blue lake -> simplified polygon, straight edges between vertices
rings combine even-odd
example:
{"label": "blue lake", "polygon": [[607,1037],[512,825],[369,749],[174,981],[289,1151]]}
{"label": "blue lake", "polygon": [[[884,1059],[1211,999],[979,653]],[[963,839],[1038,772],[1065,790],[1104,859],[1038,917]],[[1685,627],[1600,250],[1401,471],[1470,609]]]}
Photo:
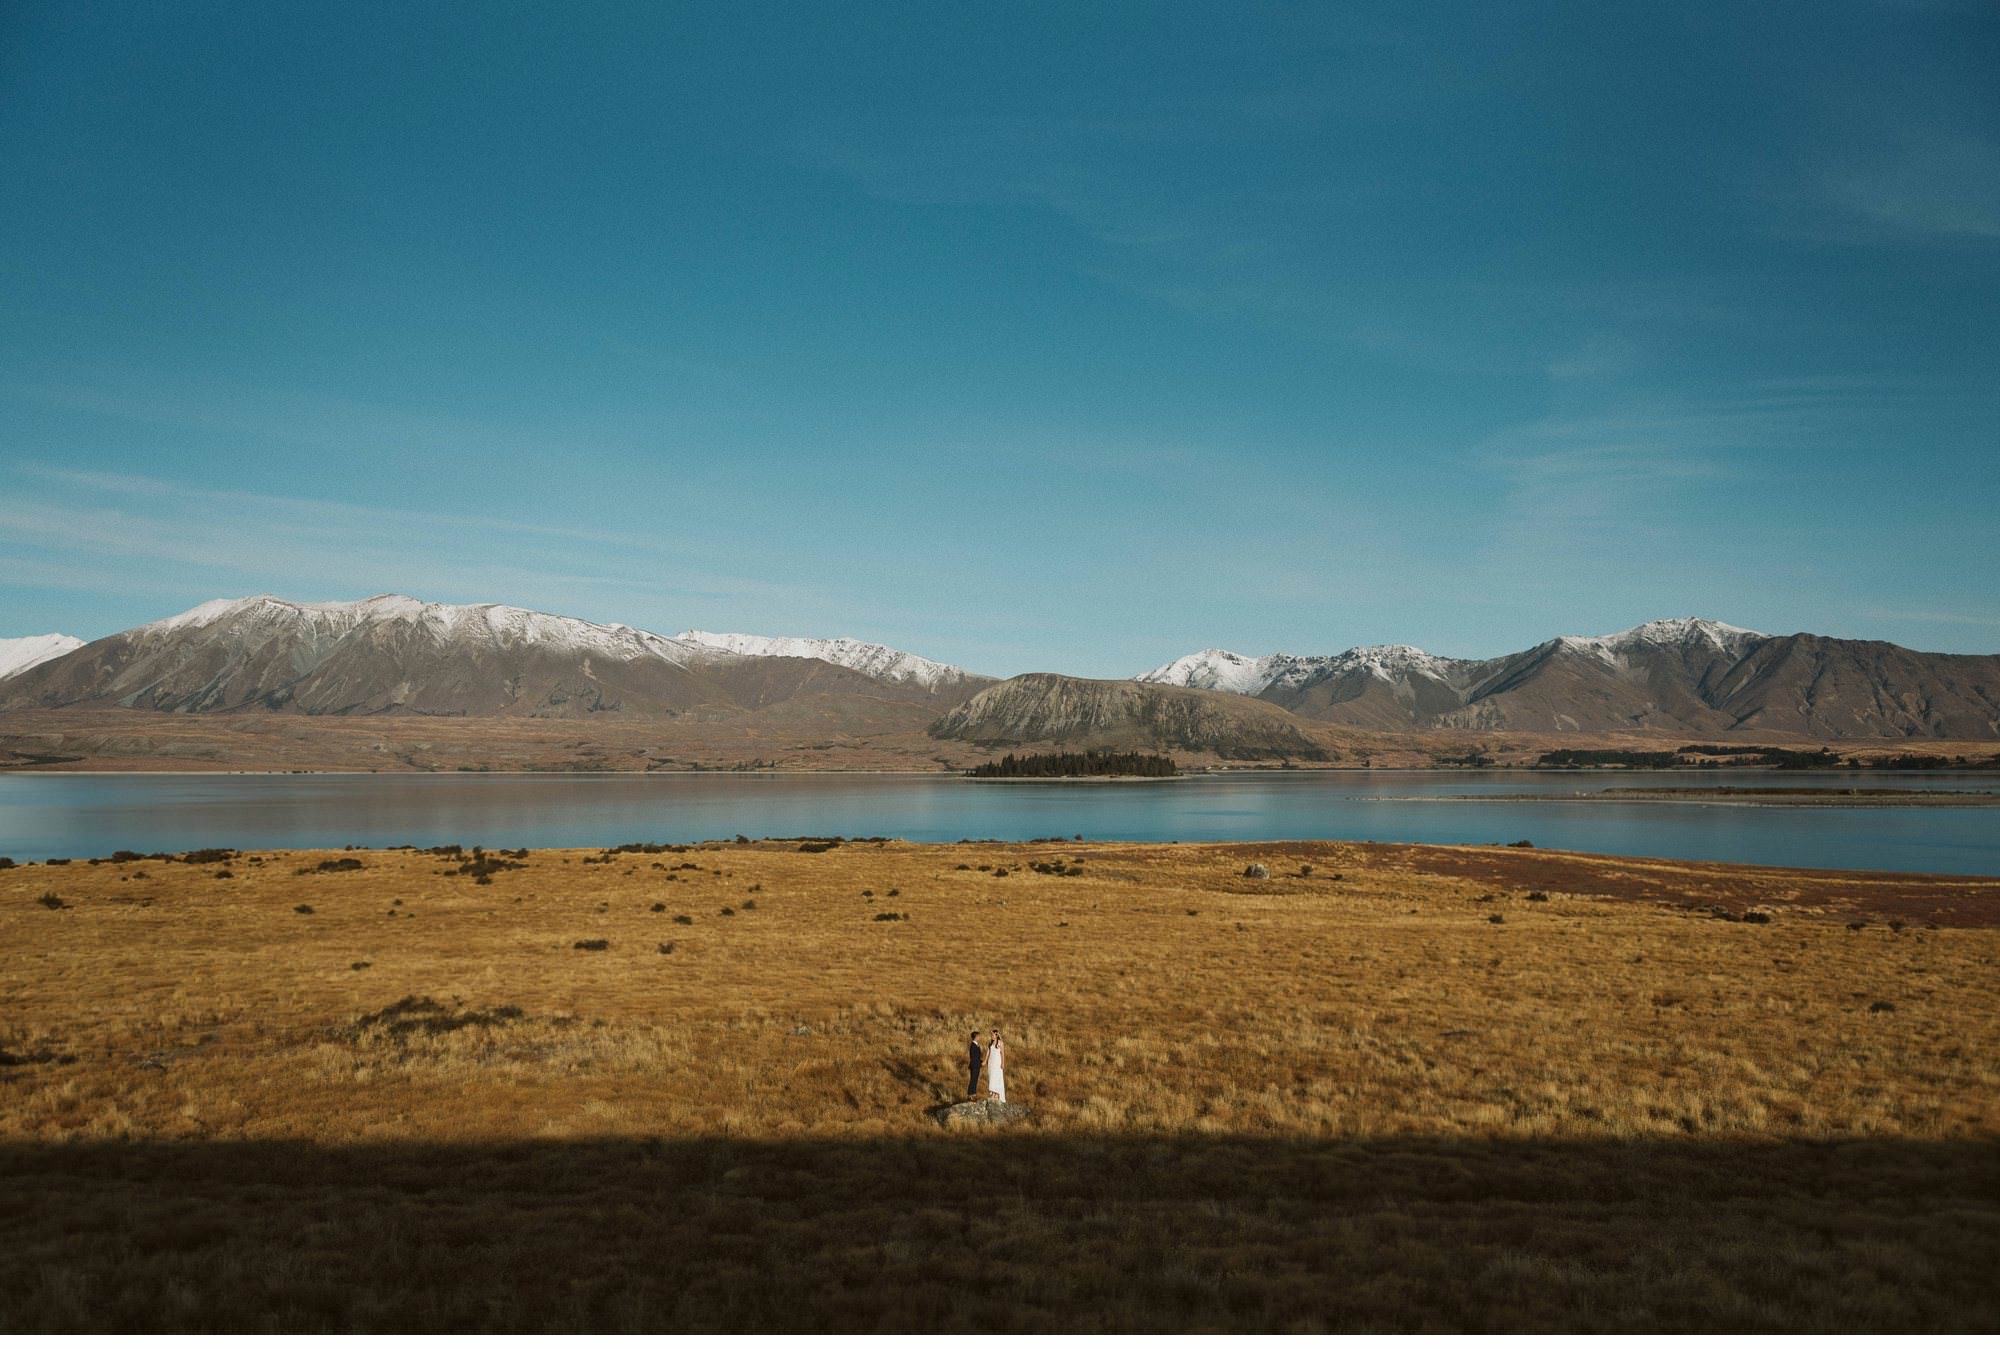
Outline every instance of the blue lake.
{"label": "blue lake", "polygon": [[1606,788],[1717,785],[1996,790],[2000,779],[1962,774],[1589,773],[1271,772],[1195,776],[1168,781],[991,783],[928,775],[663,774],[649,775],[416,775],[0,774],[0,853],[20,861],[221,846],[252,848],[459,843],[503,847],[597,846],[630,841],[684,842],[733,836],[884,835],[918,841],[1082,835],[1091,840],[1330,839],[1459,843],[1532,841],[1539,846],[1614,854],[1722,860],[1796,866],[2000,875],[2000,810],[1910,807],[1797,809],[1648,801],[1522,800],[1519,795],[1591,794]]}

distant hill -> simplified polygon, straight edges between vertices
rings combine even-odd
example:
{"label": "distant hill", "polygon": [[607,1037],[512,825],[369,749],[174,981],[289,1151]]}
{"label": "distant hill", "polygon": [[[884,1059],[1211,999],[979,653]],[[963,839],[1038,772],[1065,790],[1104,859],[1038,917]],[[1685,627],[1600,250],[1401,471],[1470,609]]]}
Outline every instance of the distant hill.
{"label": "distant hill", "polygon": [[1211,752],[1225,759],[1320,761],[1330,756],[1308,728],[1288,713],[1240,695],[1124,680],[1092,680],[1047,673],[1020,675],[980,691],[933,723],[929,732],[934,738],[969,742],[985,747],[1057,744],[1083,749]]}
{"label": "distant hill", "polygon": [[2000,656],[1925,654],[1885,643],[1798,634],[1778,637],[1701,618],[1654,621],[1604,637],[1559,637],[1515,654],[1480,661],[1440,657],[1409,646],[1360,647],[1332,656],[1275,655],[1255,659],[1216,649],[1188,655],[1136,677],[1143,682],[1239,692],[1313,720],[1377,730],[1452,729],[1554,733],[1636,733],[1714,736],[1792,735],[1830,739],[1898,737],[1985,739],[2000,737]]}

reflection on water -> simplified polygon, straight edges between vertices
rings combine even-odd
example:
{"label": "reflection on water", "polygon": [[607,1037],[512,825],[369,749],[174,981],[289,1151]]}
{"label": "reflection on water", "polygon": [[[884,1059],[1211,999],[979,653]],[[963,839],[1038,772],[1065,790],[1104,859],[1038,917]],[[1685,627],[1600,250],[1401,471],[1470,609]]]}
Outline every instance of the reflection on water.
{"label": "reflection on water", "polygon": [[217,846],[265,847],[462,843],[492,846],[592,846],[642,840],[680,842],[734,836],[883,835],[921,841],[1082,835],[1093,840],[1356,839],[1453,843],[1532,841],[1540,846],[1606,853],[1741,861],[1785,865],[2000,875],[2000,811],[1911,807],[1786,809],[1673,802],[1471,799],[1665,785],[1854,786],[1996,790],[1995,778],[1964,775],[1705,773],[1700,775],[1520,773],[1274,772],[1196,776],[1172,781],[981,783],[948,776],[729,774],[587,775],[0,775],[0,853],[19,860]]}

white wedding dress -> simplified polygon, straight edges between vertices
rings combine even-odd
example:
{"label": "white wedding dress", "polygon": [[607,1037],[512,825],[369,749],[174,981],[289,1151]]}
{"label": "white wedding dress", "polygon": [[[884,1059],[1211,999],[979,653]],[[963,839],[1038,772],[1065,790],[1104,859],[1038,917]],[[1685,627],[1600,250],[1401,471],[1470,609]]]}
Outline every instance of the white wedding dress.
{"label": "white wedding dress", "polygon": [[986,1060],[989,1092],[1000,1101],[1004,1103],[1006,1099],[1004,1077],[1004,1042],[997,1042],[990,1046]]}

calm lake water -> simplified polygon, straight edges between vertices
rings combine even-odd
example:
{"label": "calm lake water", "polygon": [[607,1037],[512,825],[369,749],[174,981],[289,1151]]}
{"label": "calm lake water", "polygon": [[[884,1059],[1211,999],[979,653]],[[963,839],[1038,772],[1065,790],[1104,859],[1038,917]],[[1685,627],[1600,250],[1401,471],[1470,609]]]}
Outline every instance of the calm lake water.
{"label": "calm lake water", "polygon": [[1681,803],[1506,799],[1523,794],[1592,793],[1612,787],[1709,786],[1842,786],[1996,790],[2000,779],[1960,774],[1589,773],[1273,772],[1199,776],[1167,781],[984,783],[944,776],[731,774],[589,775],[0,775],[0,853],[20,861],[219,846],[266,848],[459,843],[501,847],[599,846],[631,841],[685,842],[734,836],[883,835],[918,841],[1082,835],[1093,840],[1327,839],[1464,843],[1531,841],[1540,846],[1614,854],[1723,860],[1799,866],[2000,875],[2000,810],[1920,808],[1769,808]]}

